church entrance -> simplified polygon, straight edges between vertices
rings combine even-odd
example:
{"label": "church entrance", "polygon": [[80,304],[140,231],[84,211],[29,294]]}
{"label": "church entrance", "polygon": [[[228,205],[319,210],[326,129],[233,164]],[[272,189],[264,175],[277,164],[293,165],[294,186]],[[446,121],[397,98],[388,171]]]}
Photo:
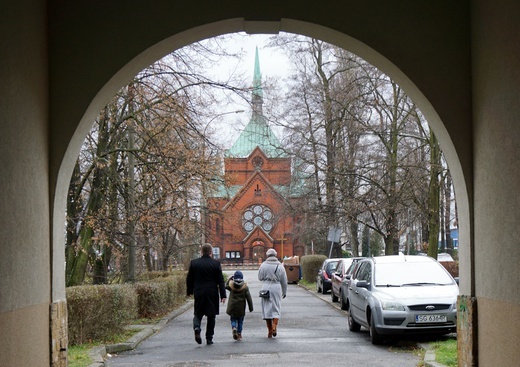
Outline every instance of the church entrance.
{"label": "church entrance", "polygon": [[259,264],[264,260],[266,249],[265,250],[265,245],[263,241],[255,241],[253,244],[253,248],[252,261],[253,263],[257,263]]}

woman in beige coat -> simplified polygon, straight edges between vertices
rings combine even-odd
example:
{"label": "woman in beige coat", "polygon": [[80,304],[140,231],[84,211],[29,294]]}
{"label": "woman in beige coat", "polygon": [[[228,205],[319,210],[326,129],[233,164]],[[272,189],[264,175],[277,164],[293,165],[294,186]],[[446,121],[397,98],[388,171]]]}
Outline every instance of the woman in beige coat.
{"label": "woman in beige coat", "polygon": [[261,298],[262,312],[263,318],[266,322],[268,333],[268,338],[275,337],[277,336],[277,327],[281,314],[281,300],[286,297],[287,291],[287,277],[285,269],[282,263],[277,258],[277,252],[273,249],[269,249],[266,253],[267,258],[262,264],[259,269],[258,278],[262,283],[262,290],[269,290],[270,298]]}

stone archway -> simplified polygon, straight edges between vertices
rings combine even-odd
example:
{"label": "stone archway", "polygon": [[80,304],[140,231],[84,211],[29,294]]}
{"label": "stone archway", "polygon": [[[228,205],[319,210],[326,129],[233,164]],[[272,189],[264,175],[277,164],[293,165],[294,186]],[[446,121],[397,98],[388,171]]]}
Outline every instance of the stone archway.
{"label": "stone archway", "polygon": [[[318,38],[341,47],[358,55],[374,65],[398,82],[423,112],[441,144],[453,178],[457,199],[460,228],[460,249],[466,249],[467,253],[461,252],[462,263],[461,270],[466,276],[461,279],[462,288],[471,288],[472,281],[470,267],[463,263],[471,258],[470,235],[471,231],[469,197],[462,167],[455,147],[444,124],[432,104],[407,75],[380,53],[355,38],[329,28],[292,19],[282,19],[278,21],[247,21],[237,18],[199,26],[168,38],[150,47],[144,52],[132,59],[109,80],[97,93],[90,103],[77,128],[61,163],[56,187],[54,211],[55,222],[54,229],[55,233],[61,233],[62,220],[65,216],[64,209],[68,184],[79,149],[98,112],[117,90],[138,71],[174,50],[201,39],[228,33],[244,31],[252,33],[274,33],[282,31]],[[54,246],[61,251],[60,244],[55,237]],[[58,257],[59,262],[65,259]]]}
{"label": "stone archway", "polygon": [[[240,17],[212,22],[202,23],[177,33],[154,44],[150,44],[145,50],[133,57],[129,57],[124,65],[108,77],[105,84],[100,87],[91,98],[76,129],[69,140],[64,139],[67,146],[66,150],[55,152],[54,159],[59,159],[63,153],[62,160],[52,162],[59,165],[55,179],[51,181],[55,184],[53,214],[53,232],[57,235],[53,236],[53,264],[63,264],[64,258],[60,234],[62,230],[67,189],[73,166],[83,140],[97,113],[114,93],[131,77],[138,71],[171,51],[198,40],[231,32],[245,31],[255,33],[270,33],[281,31],[300,34],[321,39],[355,53],[377,67],[397,81],[407,92],[422,110],[441,143],[453,176],[457,197],[461,232],[460,237],[461,248],[467,249],[461,255],[461,270],[466,276],[461,278],[461,287],[469,294],[473,286],[471,263],[472,250],[470,241],[472,231],[470,219],[470,202],[463,168],[456,149],[449,134],[438,113],[427,97],[405,73],[381,53],[359,40],[331,28],[294,19],[285,18],[275,21],[247,21]],[[64,299],[63,277],[61,268],[57,265],[53,271],[52,281],[53,299]]]}
{"label": "stone archway", "polygon": [[[208,0],[179,1],[157,0],[150,4],[139,1],[61,1],[7,0],[2,5],[7,15],[0,24],[2,57],[0,94],[4,103],[0,104],[2,163],[0,210],[3,262],[0,268],[0,330],[0,354],[5,365],[41,366],[50,364],[49,318],[57,320],[55,305],[65,301],[64,275],[63,224],[66,192],[75,157],[94,116],[120,86],[140,69],[170,51],[192,42],[219,34],[239,31],[275,33],[284,30],[323,39],[354,52],[378,66],[402,85],[426,114],[441,143],[454,177],[460,217],[461,294],[478,297],[479,329],[478,363],[482,365],[514,365],[518,357],[516,346],[520,328],[513,315],[520,313],[520,293],[503,279],[517,279],[519,255],[517,219],[520,215],[517,190],[520,174],[517,165],[520,153],[518,132],[520,68],[518,1],[428,1],[284,0],[262,3],[228,0],[216,4]],[[350,48],[347,35],[358,40]],[[22,353],[16,353],[21,345],[31,345]],[[475,365],[471,360],[463,365]]]}

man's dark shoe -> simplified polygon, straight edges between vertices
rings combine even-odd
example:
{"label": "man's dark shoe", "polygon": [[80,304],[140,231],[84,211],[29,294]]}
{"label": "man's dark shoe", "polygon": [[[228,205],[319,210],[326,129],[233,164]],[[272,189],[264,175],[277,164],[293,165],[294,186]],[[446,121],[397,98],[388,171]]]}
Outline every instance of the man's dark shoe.
{"label": "man's dark shoe", "polygon": [[212,345],[213,344],[213,340],[211,339],[207,339],[207,345]]}
{"label": "man's dark shoe", "polygon": [[200,332],[201,332],[199,328],[195,328],[197,329],[194,329],[195,337],[195,341],[199,344],[203,343],[202,342],[201,335],[200,337]]}

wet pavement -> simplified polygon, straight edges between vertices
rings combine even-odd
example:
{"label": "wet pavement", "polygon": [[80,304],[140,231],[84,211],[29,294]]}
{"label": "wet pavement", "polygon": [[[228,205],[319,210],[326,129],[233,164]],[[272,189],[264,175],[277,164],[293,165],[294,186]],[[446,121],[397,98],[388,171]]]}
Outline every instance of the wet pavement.
{"label": "wet pavement", "polygon": [[192,325],[193,308],[189,308],[183,313],[174,318],[156,333],[143,341],[133,350],[112,355],[105,360],[105,366],[118,367],[229,366],[299,366],[305,365],[318,366],[337,365],[367,367],[417,367],[422,359],[406,349],[395,345],[375,346],[371,344],[368,332],[363,329],[355,334],[348,330],[345,313],[330,303],[330,295],[316,296],[316,291],[309,291],[295,284],[289,284],[287,297],[282,304],[282,313],[276,338],[268,339],[266,327],[261,315],[260,300],[257,295],[260,288],[256,270],[244,270],[244,277],[250,288],[253,299],[255,311],[246,315],[242,341],[233,340],[228,316],[225,312],[225,305],[221,305],[220,314],[217,318],[213,345],[197,344],[194,340]]}

